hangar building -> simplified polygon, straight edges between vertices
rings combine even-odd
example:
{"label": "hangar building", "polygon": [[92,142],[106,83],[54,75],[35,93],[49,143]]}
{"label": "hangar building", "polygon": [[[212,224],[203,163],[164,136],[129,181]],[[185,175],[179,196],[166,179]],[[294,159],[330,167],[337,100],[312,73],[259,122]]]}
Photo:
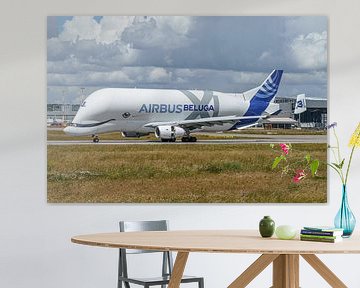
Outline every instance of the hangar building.
{"label": "hangar building", "polygon": [[276,117],[272,117],[264,121],[264,128],[283,128],[287,129],[296,127],[318,129],[325,129],[327,124],[327,99],[321,98],[306,98],[306,102],[307,110],[300,114],[294,114],[293,112],[295,108],[296,98],[282,97],[276,97],[275,102],[279,104],[281,111]]}

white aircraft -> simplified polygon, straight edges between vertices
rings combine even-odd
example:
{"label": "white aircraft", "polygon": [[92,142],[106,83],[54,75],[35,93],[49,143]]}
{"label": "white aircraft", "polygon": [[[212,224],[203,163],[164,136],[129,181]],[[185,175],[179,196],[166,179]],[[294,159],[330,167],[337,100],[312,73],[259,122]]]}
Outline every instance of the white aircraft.
{"label": "white aircraft", "polygon": [[88,96],[82,104],[72,123],[63,131],[70,135],[92,135],[94,143],[99,141],[97,134],[118,131],[125,137],[140,137],[153,133],[164,142],[174,142],[180,136],[183,142],[196,142],[196,137],[190,135],[191,132],[204,131],[211,131],[216,132],[246,128],[257,124],[260,119],[279,112],[279,105],[274,102],[274,98],[278,90],[283,70],[274,70],[260,86],[242,93],[225,93],[214,91],[155,89],[141,89],[109,88],[97,90]]}

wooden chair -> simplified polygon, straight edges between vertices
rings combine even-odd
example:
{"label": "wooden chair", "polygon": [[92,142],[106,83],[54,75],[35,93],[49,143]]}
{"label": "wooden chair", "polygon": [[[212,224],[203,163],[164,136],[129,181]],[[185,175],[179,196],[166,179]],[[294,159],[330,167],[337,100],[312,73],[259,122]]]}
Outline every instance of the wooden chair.
{"label": "wooden chair", "polygon": [[[125,287],[126,288],[131,288],[130,284],[136,284],[148,288],[151,286],[161,286],[163,288],[169,283],[173,265],[173,261],[171,252],[167,251],[166,252],[145,250],[125,249],[119,249],[118,282],[118,288],[122,288],[123,282]],[[162,268],[162,273],[160,277],[143,278],[135,277],[129,277],[127,265],[127,254],[141,254],[144,253],[163,253]],[[168,220],[160,220],[158,221],[120,221],[120,232],[149,231],[168,231]],[[204,288],[204,280],[202,277],[186,276],[184,275],[180,283],[198,283],[198,288]]]}

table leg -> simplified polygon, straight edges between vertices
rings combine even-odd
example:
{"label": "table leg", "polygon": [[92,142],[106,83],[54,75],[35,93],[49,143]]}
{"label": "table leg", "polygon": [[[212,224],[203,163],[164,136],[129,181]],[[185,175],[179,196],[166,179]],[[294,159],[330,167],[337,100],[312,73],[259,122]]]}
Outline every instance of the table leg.
{"label": "table leg", "polygon": [[[272,288],[299,288],[299,255],[295,254],[280,254],[282,255],[263,254],[252,264],[234,281],[227,288],[244,288],[255,278],[273,261],[273,284]],[[300,254],[327,282],[332,288],[348,288],[315,254]]]}
{"label": "table leg", "polygon": [[277,254],[263,254],[242,273],[239,277],[228,286],[228,288],[244,288],[271,263],[280,255]]}
{"label": "table leg", "polygon": [[180,286],[181,281],[185,268],[186,263],[188,258],[189,252],[178,252],[176,258],[173,269],[168,287],[169,288],[179,288]]}
{"label": "table leg", "polygon": [[287,254],[281,254],[278,258],[274,260],[273,265],[273,288],[299,288],[299,255]]}
{"label": "table leg", "polygon": [[299,288],[299,255],[288,255],[288,259],[289,275],[289,283],[290,283],[289,287],[294,288]]}
{"label": "table leg", "polygon": [[347,286],[329,269],[316,255],[312,254],[302,254],[301,256],[316,270],[331,287],[340,288],[346,288]]}

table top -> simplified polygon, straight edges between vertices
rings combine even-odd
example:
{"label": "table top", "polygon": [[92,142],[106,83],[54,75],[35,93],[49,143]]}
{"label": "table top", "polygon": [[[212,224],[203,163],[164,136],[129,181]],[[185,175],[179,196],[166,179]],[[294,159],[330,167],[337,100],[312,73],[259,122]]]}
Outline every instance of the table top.
{"label": "table top", "polygon": [[190,230],[186,231],[126,232],[107,233],[103,233],[75,236],[70,240],[75,243],[94,246],[105,247],[148,250],[172,251],[193,252],[236,253],[263,254],[329,254],[360,253],[360,235],[355,235],[340,242],[336,243],[326,243],[318,242],[300,241],[298,237],[292,240],[281,240],[274,237],[270,238],[262,238],[257,230]]}

